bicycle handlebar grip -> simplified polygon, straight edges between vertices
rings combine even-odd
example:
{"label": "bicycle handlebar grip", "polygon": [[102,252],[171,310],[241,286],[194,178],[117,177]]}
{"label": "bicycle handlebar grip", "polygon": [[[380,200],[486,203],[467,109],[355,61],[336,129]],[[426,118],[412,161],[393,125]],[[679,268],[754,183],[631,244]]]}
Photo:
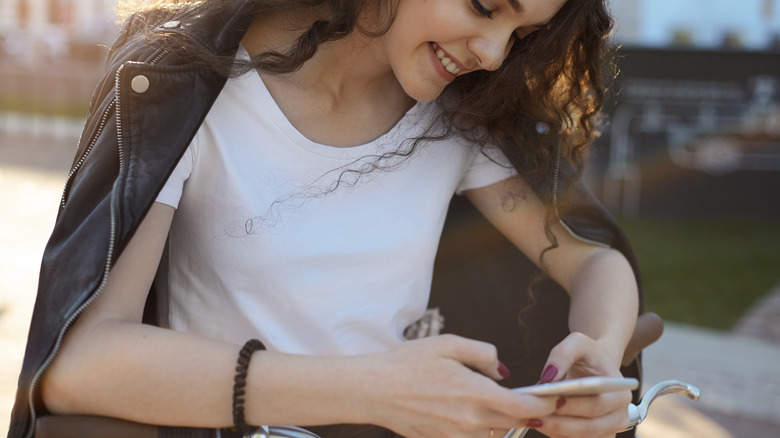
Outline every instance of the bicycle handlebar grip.
{"label": "bicycle handlebar grip", "polygon": [[630,365],[643,349],[650,345],[659,339],[663,333],[664,327],[663,321],[656,313],[645,313],[639,316],[632,336],[625,350],[621,364],[624,366]]}

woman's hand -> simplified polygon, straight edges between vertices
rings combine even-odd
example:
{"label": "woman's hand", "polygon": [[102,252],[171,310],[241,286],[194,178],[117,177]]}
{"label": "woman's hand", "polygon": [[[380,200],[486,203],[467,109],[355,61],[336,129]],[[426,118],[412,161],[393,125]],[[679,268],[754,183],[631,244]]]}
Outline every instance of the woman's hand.
{"label": "woman's hand", "polygon": [[[626,390],[591,396],[570,397],[558,400],[559,407],[555,414],[541,419],[542,425],[536,429],[553,438],[563,438],[576,437],[580,438],[613,437],[616,433],[625,429],[629,422],[627,408],[631,400],[631,392]],[[542,374],[542,381],[549,382],[593,376],[622,377],[619,371],[621,355],[614,347],[592,339],[584,334],[574,332],[567,337],[552,350]]]}
{"label": "woman's hand", "polygon": [[463,437],[486,438],[492,434],[493,438],[500,438],[508,429],[525,427],[529,420],[545,417],[555,412],[557,399],[518,394],[495,383],[509,373],[498,361],[495,346],[451,335],[445,335],[407,342],[386,353],[365,357],[375,362],[370,365],[377,372],[369,406],[374,406],[369,422],[389,428],[406,437]]}

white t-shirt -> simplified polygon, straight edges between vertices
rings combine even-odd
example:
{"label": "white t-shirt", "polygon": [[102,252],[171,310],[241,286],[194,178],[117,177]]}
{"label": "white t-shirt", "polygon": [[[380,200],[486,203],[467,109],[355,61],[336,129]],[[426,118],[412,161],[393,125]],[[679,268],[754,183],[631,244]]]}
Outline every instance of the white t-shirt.
{"label": "white t-shirt", "polygon": [[[391,131],[371,143],[349,148],[337,148],[311,142],[293,127],[275,103],[256,71],[229,80],[157,200],[177,208],[170,231],[168,253],[156,286],[168,289],[170,300],[168,319],[172,328],[239,344],[254,336],[262,340],[269,349],[301,354],[346,355],[383,351],[401,342],[404,328],[421,317],[427,305],[434,258],[449,202],[454,193],[495,183],[516,173],[508,165],[500,166],[474,148],[455,139],[424,144],[409,158],[394,158],[382,163],[390,168],[372,171],[356,181],[354,171],[376,162],[377,155],[398,149],[400,140],[420,136],[437,110],[435,104],[416,104]],[[345,183],[332,191],[340,174]],[[494,159],[507,161],[499,152]]]}

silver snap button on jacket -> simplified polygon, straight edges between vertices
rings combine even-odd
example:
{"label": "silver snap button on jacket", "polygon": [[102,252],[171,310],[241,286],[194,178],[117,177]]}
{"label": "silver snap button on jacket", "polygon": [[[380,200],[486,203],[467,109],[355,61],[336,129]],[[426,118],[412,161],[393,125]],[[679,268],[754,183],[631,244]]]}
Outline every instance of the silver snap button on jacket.
{"label": "silver snap button on jacket", "polygon": [[150,81],[146,76],[142,75],[138,75],[133,78],[131,82],[131,89],[137,93],[142,94],[148,90],[150,86]]}

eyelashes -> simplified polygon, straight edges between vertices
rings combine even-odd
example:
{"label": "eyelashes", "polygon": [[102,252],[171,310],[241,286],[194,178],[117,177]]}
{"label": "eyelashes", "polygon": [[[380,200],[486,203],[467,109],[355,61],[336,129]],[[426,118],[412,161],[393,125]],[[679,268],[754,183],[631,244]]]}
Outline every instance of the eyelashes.
{"label": "eyelashes", "polygon": [[492,18],[493,11],[492,11],[488,9],[478,0],[471,0],[472,5],[476,12],[480,13],[479,14],[488,18]]}
{"label": "eyelashes", "polygon": [[[547,27],[529,26],[525,26],[527,27],[518,28],[513,35],[513,40],[522,40],[531,34],[536,32]],[[487,18],[493,18],[494,11],[489,9],[479,0],[470,0],[471,3],[474,10],[480,15]]]}

